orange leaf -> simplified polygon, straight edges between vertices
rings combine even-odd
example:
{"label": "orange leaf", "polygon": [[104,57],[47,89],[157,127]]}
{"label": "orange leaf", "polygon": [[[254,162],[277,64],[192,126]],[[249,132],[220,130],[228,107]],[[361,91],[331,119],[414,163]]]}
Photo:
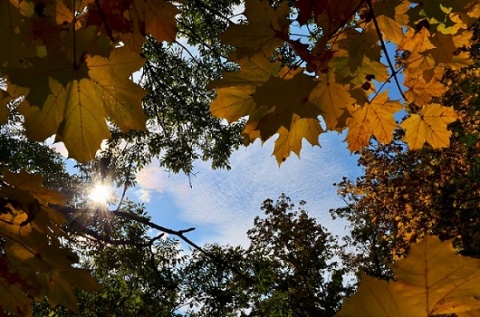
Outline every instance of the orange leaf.
{"label": "orange leaf", "polygon": [[352,117],[347,119],[348,132],[345,140],[348,142],[348,147],[352,152],[358,150],[362,147],[368,145],[371,137],[374,136],[379,142],[388,143],[393,139],[393,131],[397,126],[393,116],[395,112],[397,112],[402,109],[402,105],[397,101],[389,101],[388,92],[385,91],[375,97],[373,101],[362,106],[356,105],[348,109]]}
{"label": "orange leaf", "polygon": [[273,154],[276,158],[279,166],[290,154],[290,152],[294,152],[300,158],[300,151],[302,147],[302,141],[304,137],[311,145],[319,145],[318,138],[320,134],[324,132],[324,131],[321,127],[317,118],[301,118],[297,115],[293,115],[289,131],[284,127],[280,127],[278,131],[279,136],[275,142]]}
{"label": "orange leaf", "polygon": [[404,140],[408,145],[411,150],[416,150],[421,148],[426,142],[434,148],[448,147],[450,143],[450,138],[451,132],[447,129],[447,125],[458,119],[458,116],[452,107],[445,107],[438,104],[433,104],[424,107],[419,114],[412,114],[400,125],[405,131],[405,135]]}
{"label": "orange leaf", "polygon": [[310,100],[320,111],[322,116],[325,121],[327,130],[335,130],[340,131],[345,128],[344,118],[347,111],[347,106],[354,104],[355,100],[351,96],[348,90],[349,86],[340,84],[335,82],[334,74],[325,74],[321,73],[319,79],[317,86],[312,91],[310,95]]}

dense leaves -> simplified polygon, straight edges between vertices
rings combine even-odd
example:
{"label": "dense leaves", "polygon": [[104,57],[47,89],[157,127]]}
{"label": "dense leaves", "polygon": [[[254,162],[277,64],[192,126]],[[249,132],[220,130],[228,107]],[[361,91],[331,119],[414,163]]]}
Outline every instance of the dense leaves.
{"label": "dense leaves", "polygon": [[[277,202],[266,200],[262,207],[266,215],[257,218],[253,227],[249,232],[250,243],[249,247],[211,245],[187,255],[182,255],[179,242],[163,234],[147,235],[149,227],[130,218],[115,217],[107,212],[98,216],[102,220],[90,225],[96,234],[94,240],[92,235],[69,235],[69,245],[81,252],[82,266],[90,268],[103,288],[93,293],[78,290],[80,313],[74,313],[61,306],[52,309],[45,301],[34,307],[36,316],[136,316],[140,315],[157,316],[316,316],[332,316],[338,311],[341,300],[351,290],[342,284],[344,269],[335,260],[334,255],[342,249],[335,243],[334,238],[303,209],[304,203],[297,210],[286,196],[282,195]],[[143,219],[148,219],[143,206],[128,201],[123,209]],[[77,221],[84,221],[88,219],[78,214]]]}
{"label": "dense leaves", "polygon": [[478,298],[480,291],[478,285],[480,277],[479,268],[480,260],[456,255],[454,250],[449,242],[442,242],[438,238],[427,236],[423,241],[413,245],[408,256],[392,265],[392,269],[396,278],[395,281],[386,281],[367,276],[362,276],[360,285],[355,295],[346,300],[337,316],[422,316],[426,317],[440,315],[451,315],[464,316],[460,313],[473,313],[478,312],[480,304]]}
{"label": "dense leaves", "polygon": [[[241,69],[237,76],[225,73],[224,79],[215,84],[218,96],[212,107],[213,114],[231,120],[248,115],[248,121],[244,131],[246,145],[259,138],[264,142],[278,132],[279,138],[273,150],[279,164],[293,151],[298,155],[304,137],[313,145],[318,145],[318,136],[325,130],[340,131],[349,128],[347,140],[351,152],[368,145],[372,137],[385,144],[393,139],[393,131],[400,128],[406,130],[405,141],[412,150],[427,144],[435,148],[448,147],[449,141],[448,125],[459,117],[452,109],[436,103],[437,99],[449,88],[441,80],[446,68],[457,70],[472,63],[468,50],[473,42],[470,28],[479,16],[478,4],[475,0],[453,5],[448,1],[344,1],[340,4],[327,1],[298,1],[289,8],[285,2],[272,6],[265,1],[250,0],[245,2],[246,23],[231,24],[223,36],[224,42],[236,47],[236,51],[229,55],[229,59],[239,64]],[[288,66],[279,62],[267,65],[271,59],[283,60],[277,49],[283,43],[288,43],[295,53],[298,60]],[[404,105],[388,100],[385,82],[394,81],[393,89],[397,89],[404,98]],[[393,63],[384,41],[393,42],[400,57],[396,67]],[[403,109],[411,116],[398,125],[394,119],[394,114]],[[309,38],[310,42],[292,38],[297,28]],[[302,80],[294,80],[293,74],[307,73]],[[405,92],[397,76],[403,72]],[[280,93],[271,94],[273,83]],[[318,123],[314,126],[318,117],[324,125],[323,130]],[[302,128],[296,126],[302,121]]]}
{"label": "dense leaves", "polygon": [[335,238],[303,210],[304,202],[296,209],[287,196],[283,195],[276,201],[266,200],[261,208],[266,213],[266,218],[256,217],[253,228],[247,232],[250,241],[249,248],[212,246],[206,249],[226,260],[235,269],[241,269],[242,275],[221,263],[210,262],[200,253],[195,254],[195,258],[187,265],[189,293],[200,310],[199,316],[236,316],[240,310],[244,316],[333,316],[339,308],[342,297],[349,293],[350,289],[344,283],[345,270],[335,259],[341,252],[341,248],[336,244]]}
{"label": "dense leaves", "polygon": [[[95,229],[96,237],[73,234],[68,237],[70,246],[79,251],[82,260],[81,265],[92,270],[92,274],[101,284],[102,288],[93,293],[82,291],[76,292],[79,299],[79,312],[75,313],[68,310],[63,306],[51,307],[45,301],[34,306],[34,315],[39,317],[48,315],[59,316],[176,316],[175,312],[181,305],[179,294],[181,280],[177,272],[179,263],[183,261],[178,241],[171,239],[160,233],[153,237],[147,235],[148,227],[138,222],[128,219],[116,217],[108,213],[99,214],[100,221],[95,224],[91,223],[90,227]],[[147,217],[143,206],[127,201],[122,209],[136,215]],[[88,221],[87,217],[78,216],[77,221]]]}
{"label": "dense leaves", "polygon": [[365,168],[364,175],[354,180],[344,179],[339,185],[339,192],[347,202],[347,207],[336,210],[336,214],[348,219],[352,224],[352,244],[358,248],[359,254],[355,262],[375,276],[383,276],[389,270],[383,265],[405,254],[410,244],[418,241],[426,234],[434,234],[446,239],[454,239],[454,244],[462,254],[476,257],[480,256],[478,225],[479,191],[478,182],[479,169],[478,132],[479,121],[478,98],[478,66],[456,72],[448,72],[443,80],[453,87],[443,98],[443,102],[455,108],[461,115],[462,121],[450,126],[453,133],[450,147],[442,150],[426,148],[416,151],[408,150],[401,141],[402,135],[396,135],[393,143],[385,145],[374,143],[369,147],[360,151],[359,165]]}

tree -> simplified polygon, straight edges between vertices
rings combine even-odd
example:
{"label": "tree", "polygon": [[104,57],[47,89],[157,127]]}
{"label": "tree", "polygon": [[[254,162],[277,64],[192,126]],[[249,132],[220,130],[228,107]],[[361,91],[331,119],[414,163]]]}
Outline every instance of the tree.
{"label": "tree", "polygon": [[[335,257],[341,254],[342,249],[338,246],[334,238],[303,209],[305,202],[300,202],[300,207],[296,210],[288,197],[282,195],[275,203],[271,200],[266,200],[261,208],[265,212],[266,218],[256,217],[253,228],[248,231],[250,242],[249,248],[211,246],[205,250],[224,260],[219,264],[211,261],[199,252],[194,253],[194,258],[186,264],[187,298],[194,298],[193,306],[198,306],[198,316],[237,316],[241,311],[243,316],[333,316],[340,307],[341,299],[351,291],[344,283],[345,268],[335,261]],[[229,263],[228,267],[221,263]]]}
{"label": "tree", "polygon": [[[151,228],[134,220],[117,217],[112,215],[101,218],[102,226],[98,228],[96,238],[75,234],[69,236],[69,246],[80,253],[82,267],[91,270],[93,275],[103,287],[95,293],[81,291],[77,291],[79,302],[79,313],[74,313],[61,306],[54,308],[50,307],[46,300],[34,307],[34,316],[181,316],[176,311],[181,304],[178,296],[181,284],[178,269],[179,264],[184,261],[178,241],[170,238],[161,233],[153,237],[148,236],[147,231]],[[121,210],[143,217],[147,217],[143,206],[127,201]]]}
{"label": "tree", "polygon": [[448,71],[444,78],[452,87],[449,93],[444,96],[442,103],[454,107],[461,116],[461,121],[450,125],[452,135],[449,149],[434,149],[426,147],[416,151],[408,150],[401,140],[402,135],[398,134],[392,143],[386,145],[374,143],[369,147],[360,151],[359,165],[365,168],[365,174],[355,180],[344,179],[339,185],[339,192],[347,203],[347,207],[335,210],[336,214],[349,220],[352,224],[352,243],[360,247],[357,262],[367,266],[367,272],[377,276],[384,274],[385,264],[404,256],[408,250],[410,244],[417,242],[427,234],[437,235],[443,239],[453,239],[455,246],[461,254],[476,257],[480,256],[478,212],[480,205],[480,188],[477,181],[479,174],[480,153],[478,147],[479,102],[477,96],[479,68],[477,64],[469,68],[457,72]]}
{"label": "tree", "polygon": [[[249,116],[243,132],[247,144],[258,138],[265,140],[278,133],[274,152],[280,164],[292,151],[298,154],[304,137],[313,145],[318,144],[318,137],[324,130],[341,131],[348,127],[347,140],[352,151],[368,144],[372,137],[383,143],[391,142],[395,129],[405,131],[404,141],[412,149],[419,149],[426,143],[435,148],[448,147],[450,134],[446,126],[459,118],[459,113],[438,103],[440,97],[450,86],[441,80],[447,68],[457,70],[472,63],[468,50],[474,42],[471,27],[480,15],[478,1],[359,1],[298,1],[294,3],[245,0],[245,20],[231,21],[231,2],[212,1],[168,2],[164,0],[124,1],[0,0],[0,33],[6,44],[0,55],[0,72],[4,78],[1,93],[0,121],[5,121],[13,103],[19,103],[18,111],[24,118],[23,126],[30,140],[41,141],[52,135],[65,144],[71,157],[82,163],[92,161],[103,140],[112,138],[109,150],[99,160],[100,169],[107,166],[120,168],[114,174],[127,187],[134,183],[133,172],[161,152],[156,146],[165,146],[167,156],[160,163],[174,170],[191,171],[190,161],[198,157],[212,158],[214,166],[224,166],[230,151],[238,144],[237,133],[241,125],[228,128],[212,118],[197,121],[190,119],[205,115],[210,93],[194,94],[193,111],[184,117],[175,112],[158,111],[158,97],[150,105],[145,88],[131,80],[131,74],[146,65],[146,55],[151,60],[161,55],[144,48],[155,42],[173,42],[183,31],[192,43],[201,43],[200,54],[211,51],[214,58],[201,65],[218,65],[225,53],[235,65],[228,64],[222,78],[208,86],[216,89],[217,96],[211,107],[212,113],[231,122]],[[46,189],[41,176],[3,170],[0,192],[4,211],[0,216],[0,235],[6,241],[1,263],[5,273],[0,278],[0,295],[15,294],[11,297],[0,296],[0,304],[14,311],[25,313],[30,299],[39,300],[46,296],[52,305],[63,304],[75,310],[74,286],[91,290],[98,288],[88,272],[73,266],[79,260],[62,243],[69,214],[77,211],[60,206],[67,204],[59,192]],[[177,78],[160,81],[148,76],[144,84],[156,90],[164,84],[170,88],[168,100],[175,100],[175,95],[185,96],[185,83],[205,87],[205,83]],[[176,121],[173,127],[165,124],[163,133],[153,134],[152,140],[143,138],[145,131],[156,132],[150,124],[173,114]],[[392,78],[406,103],[389,100],[384,83]],[[131,141],[126,148],[135,154],[147,152],[138,150],[148,146],[153,155],[146,159],[122,151],[117,155],[121,138]],[[401,65],[394,67],[384,41],[392,41],[402,55]],[[308,30],[309,44],[293,38],[292,22]],[[228,25],[221,38],[221,43],[237,47],[233,52],[224,49],[214,35]],[[394,114],[403,108],[409,115],[399,126],[394,120]],[[212,33],[201,21],[204,16],[214,26]],[[404,92],[397,76],[400,71],[404,76]],[[178,70],[170,73],[180,77],[190,73]],[[218,72],[208,73],[208,66],[203,69],[208,79]],[[186,129],[188,133],[177,139],[177,133]],[[381,59],[382,51],[388,61],[385,65]],[[159,67],[155,60],[146,66]],[[180,60],[165,58],[162,62]]]}

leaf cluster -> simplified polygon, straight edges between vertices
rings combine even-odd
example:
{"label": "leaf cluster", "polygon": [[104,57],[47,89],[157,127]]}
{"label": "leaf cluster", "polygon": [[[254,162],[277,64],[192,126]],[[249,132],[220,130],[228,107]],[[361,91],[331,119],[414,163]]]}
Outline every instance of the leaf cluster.
{"label": "leaf cluster", "polygon": [[444,239],[453,239],[454,246],[464,255],[478,257],[480,250],[478,242],[478,216],[480,191],[478,185],[479,161],[478,141],[479,137],[478,80],[478,65],[459,71],[447,72],[443,80],[452,86],[451,91],[443,96],[443,102],[453,107],[461,115],[461,121],[451,125],[452,135],[449,148],[443,149],[423,148],[417,151],[408,150],[401,140],[402,134],[397,135],[391,144],[382,144],[372,143],[371,146],[360,151],[359,165],[364,168],[364,175],[354,180],[345,179],[339,183],[339,193],[347,203],[346,207],[335,210],[335,214],[352,222],[352,243],[359,252],[354,262],[365,268],[370,275],[389,277],[385,264],[405,255],[410,245],[418,241],[427,234],[437,235]]}
{"label": "leaf cluster", "polygon": [[[292,151],[299,156],[303,137],[313,145],[319,145],[318,136],[325,131],[342,131],[348,128],[346,139],[350,151],[356,151],[369,144],[372,137],[380,143],[390,143],[394,130],[405,130],[403,139],[413,151],[427,144],[435,148],[448,147],[450,134],[446,126],[460,117],[453,109],[439,103],[439,98],[450,88],[441,80],[446,69],[457,70],[472,63],[468,50],[473,45],[471,28],[479,16],[478,3],[474,1],[453,2],[449,1],[344,1],[340,4],[329,1],[300,1],[290,4],[283,2],[272,5],[266,1],[250,0],[245,2],[246,23],[231,24],[221,38],[223,42],[237,48],[227,57],[241,67],[237,73],[225,73],[223,79],[212,83],[217,92],[217,98],[212,104],[212,113],[231,122],[248,115],[247,125],[243,131],[246,145],[257,139],[264,141],[278,133],[274,153],[280,165]],[[394,82],[405,102],[390,101],[386,83]],[[277,48],[286,44],[295,52],[296,63],[291,63],[291,56],[286,56],[287,64]],[[395,67],[385,42],[394,44],[399,57]],[[304,30],[309,42],[294,38],[294,29]],[[394,115],[402,109],[409,116],[399,124]],[[402,87],[398,77],[401,72],[404,78]]]}

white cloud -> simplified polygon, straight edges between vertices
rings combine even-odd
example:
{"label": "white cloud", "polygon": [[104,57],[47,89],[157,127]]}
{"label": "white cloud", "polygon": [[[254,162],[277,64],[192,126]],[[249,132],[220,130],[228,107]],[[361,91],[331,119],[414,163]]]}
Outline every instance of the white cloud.
{"label": "white cloud", "polygon": [[64,157],[68,157],[68,151],[65,146],[63,142],[58,142],[54,143],[55,139],[55,136],[51,136],[44,142],[57,152]]}
{"label": "white cloud", "polygon": [[300,160],[293,155],[279,168],[274,157],[270,156],[273,142],[266,142],[263,147],[256,143],[246,148],[241,148],[232,155],[231,160],[232,170],[211,170],[209,162],[199,162],[196,166],[196,175],[191,177],[192,188],[190,188],[188,178],[183,175],[169,175],[157,167],[149,166],[140,173],[139,183],[143,188],[169,194],[180,211],[178,215],[182,221],[191,223],[207,234],[202,234],[202,242],[216,242],[224,244],[243,244],[247,241],[245,231],[252,227],[254,217],[262,214],[260,207],[263,201],[269,197],[275,201],[282,192],[292,198],[292,202],[298,205],[299,200],[307,201],[306,210],[313,216],[317,218],[317,222],[328,228],[331,233],[342,235],[346,223],[338,220],[332,221],[329,209],[341,206],[342,202],[336,194],[336,189],[332,184],[341,180],[343,176],[353,177],[359,173],[355,157],[351,156],[342,140],[342,136],[330,134],[321,137],[322,148],[304,144]]}
{"label": "white cloud", "polygon": [[134,193],[141,202],[150,202],[151,200],[151,191],[147,189],[143,188],[139,188],[134,191]]}
{"label": "white cloud", "polygon": [[150,195],[152,191],[154,192],[163,193],[168,182],[168,174],[160,168],[158,166],[158,162],[153,162],[153,163],[145,167],[136,175],[136,179],[140,188],[141,189],[136,190],[136,195],[144,201],[150,201],[151,197]]}

